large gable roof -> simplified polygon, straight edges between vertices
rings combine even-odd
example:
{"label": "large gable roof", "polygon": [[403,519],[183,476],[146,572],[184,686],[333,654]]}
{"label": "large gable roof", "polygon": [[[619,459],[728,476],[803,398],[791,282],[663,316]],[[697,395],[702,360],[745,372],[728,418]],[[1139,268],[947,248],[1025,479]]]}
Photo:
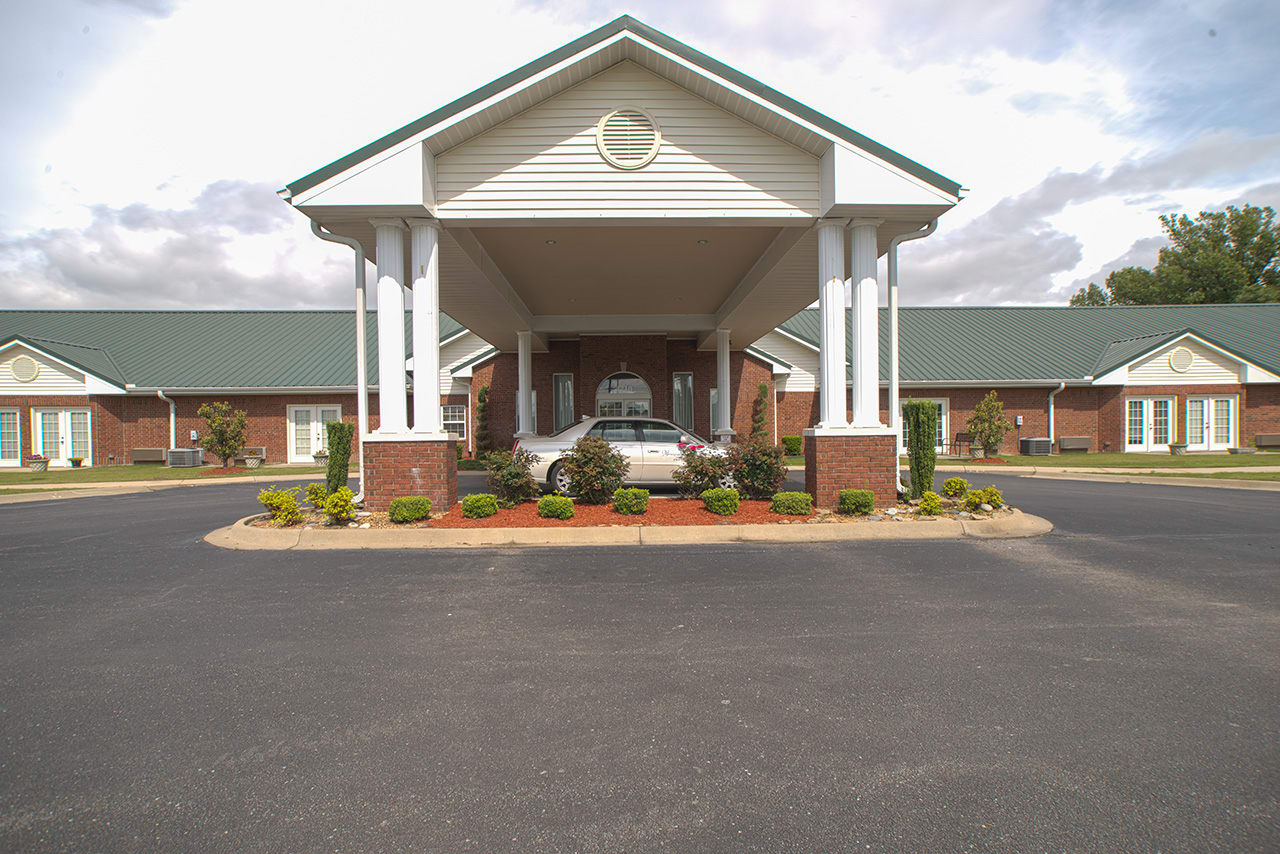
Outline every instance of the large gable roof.
{"label": "large gable roof", "polygon": [[624,15],[585,35],[463,96],[287,185],[281,192],[288,197],[296,196],[471,109],[500,94],[517,88],[550,69],[580,54],[588,54],[616,36],[629,35],[651,44],[710,74],[715,76],[830,136],[876,157],[952,196],[958,196],[961,184],[951,180],[743,73],[629,16]]}

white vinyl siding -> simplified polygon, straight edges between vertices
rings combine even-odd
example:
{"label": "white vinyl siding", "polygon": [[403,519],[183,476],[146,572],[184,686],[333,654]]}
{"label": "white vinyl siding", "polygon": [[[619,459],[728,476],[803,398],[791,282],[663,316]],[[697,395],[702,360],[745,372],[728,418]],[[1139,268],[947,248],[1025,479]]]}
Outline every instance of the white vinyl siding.
{"label": "white vinyl siding", "polygon": [[758,348],[790,364],[792,369],[789,374],[774,378],[778,390],[785,392],[817,392],[818,352],[793,339],[776,332],[770,332],[754,343]]}
{"label": "white vinyl siding", "polygon": [[[764,132],[633,63],[618,64],[437,157],[437,198],[439,216],[540,217],[593,216],[603,209],[620,216],[650,216],[671,210],[693,216],[730,211],[736,216],[816,216],[819,203],[819,159]],[[602,116],[624,105],[649,110],[661,128],[662,144],[653,162],[637,170],[621,170],[604,161],[596,146],[596,125]]]}
{"label": "white vinyl siding", "polygon": [[[66,368],[30,349],[18,345],[6,349],[0,356],[0,396],[45,396],[66,395],[81,396],[87,394],[84,375]],[[12,362],[23,356],[33,359],[39,367],[38,375],[30,382],[21,382],[13,377]]]}
{"label": "white vinyl siding", "polygon": [[451,341],[440,348],[439,362],[440,366],[439,391],[440,395],[460,394],[464,395],[469,393],[469,385],[466,380],[454,379],[451,373],[452,369],[490,349],[490,345],[469,330],[455,340]]}
{"label": "white vinyl siding", "polygon": [[[1211,384],[1233,384],[1241,381],[1241,364],[1235,360],[1194,340],[1184,339],[1173,344],[1129,367],[1127,385],[1134,386],[1198,385]],[[1186,372],[1175,371],[1170,365],[1170,353],[1183,346],[1193,354],[1191,366]]]}

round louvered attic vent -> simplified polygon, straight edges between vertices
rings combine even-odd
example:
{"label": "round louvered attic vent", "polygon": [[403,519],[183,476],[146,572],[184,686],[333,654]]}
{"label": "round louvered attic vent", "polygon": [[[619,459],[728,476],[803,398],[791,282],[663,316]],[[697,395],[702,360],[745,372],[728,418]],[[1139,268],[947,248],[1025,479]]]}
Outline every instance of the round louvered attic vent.
{"label": "round louvered attic vent", "polygon": [[1190,350],[1185,347],[1178,347],[1171,352],[1169,356],[1169,364],[1171,369],[1176,372],[1181,373],[1187,372],[1191,367],[1194,359],[1193,354]]}
{"label": "round louvered attic vent", "polygon": [[648,112],[640,108],[627,106],[618,108],[602,117],[597,126],[597,146],[602,157],[613,166],[623,169],[639,169],[650,163],[657,154],[661,141],[661,132],[656,122]]}
{"label": "round louvered attic vent", "polygon": [[10,367],[11,372],[15,380],[25,383],[33,381],[39,375],[39,365],[35,360],[28,356],[23,355],[16,358],[11,362]]}

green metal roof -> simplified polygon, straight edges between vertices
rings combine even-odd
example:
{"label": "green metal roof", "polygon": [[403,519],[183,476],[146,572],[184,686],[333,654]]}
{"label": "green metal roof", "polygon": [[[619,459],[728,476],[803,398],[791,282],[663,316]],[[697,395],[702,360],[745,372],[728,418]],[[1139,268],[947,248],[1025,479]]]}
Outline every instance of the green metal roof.
{"label": "green metal roof", "polygon": [[[900,309],[900,375],[902,382],[1011,382],[1035,380],[1078,380],[1103,374],[1189,331],[1273,373],[1280,373],[1280,304],[1246,305],[1059,307],[912,307]],[[817,347],[819,339],[818,309],[805,309],[778,328]],[[880,375],[887,376],[889,365],[887,309],[881,308],[880,323]],[[852,316],[846,323],[847,346],[852,347]]]}
{"label": "green metal roof", "polygon": [[[147,388],[242,388],[355,387],[354,310],[287,311],[113,311],[4,310],[0,312],[0,345],[18,338],[107,381]],[[377,376],[376,312],[366,316],[369,377]],[[442,313],[439,325],[442,341],[463,330],[462,326]],[[405,314],[406,339],[412,314]]]}
{"label": "green metal roof", "polygon": [[629,16],[624,15],[585,35],[527,64],[315,171],[287,185],[285,189],[291,195],[299,194],[455,115],[621,32],[628,31],[651,42],[693,64],[734,84],[841,139],[890,163],[951,195],[959,195],[961,185],[750,77]]}

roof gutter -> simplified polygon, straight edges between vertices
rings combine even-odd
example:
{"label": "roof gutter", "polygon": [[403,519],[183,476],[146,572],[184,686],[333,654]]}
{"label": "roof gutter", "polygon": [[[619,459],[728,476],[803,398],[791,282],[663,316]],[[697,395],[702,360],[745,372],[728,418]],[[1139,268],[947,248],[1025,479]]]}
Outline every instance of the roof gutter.
{"label": "roof gutter", "polygon": [[1058,386],[1049,392],[1048,397],[1048,431],[1051,450],[1055,437],[1055,398],[1057,394],[1064,390],[1066,386],[1066,382],[1060,382]]}
{"label": "roof gutter", "polygon": [[[888,271],[888,300],[890,331],[890,363],[888,397],[888,404],[890,425],[895,431],[896,441],[900,446],[902,433],[899,384],[899,338],[897,249],[901,243],[929,236],[937,229],[937,217],[921,230],[895,236],[890,242],[887,255]],[[901,481],[900,468],[895,464],[899,494],[905,491]]]}
{"label": "roof gutter", "polygon": [[174,400],[166,396],[162,390],[156,388],[156,395],[161,400],[167,402],[169,409],[169,448],[173,449],[177,448],[176,435],[176,404]]}
{"label": "roof gutter", "polygon": [[369,414],[368,405],[366,296],[366,260],[363,248],[358,240],[335,234],[324,230],[317,221],[311,220],[311,231],[323,241],[345,245],[351,248],[355,255],[355,296],[357,391],[358,466],[359,488],[353,500],[358,502],[363,500],[365,481],[364,452],[364,438],[368,433]]}

